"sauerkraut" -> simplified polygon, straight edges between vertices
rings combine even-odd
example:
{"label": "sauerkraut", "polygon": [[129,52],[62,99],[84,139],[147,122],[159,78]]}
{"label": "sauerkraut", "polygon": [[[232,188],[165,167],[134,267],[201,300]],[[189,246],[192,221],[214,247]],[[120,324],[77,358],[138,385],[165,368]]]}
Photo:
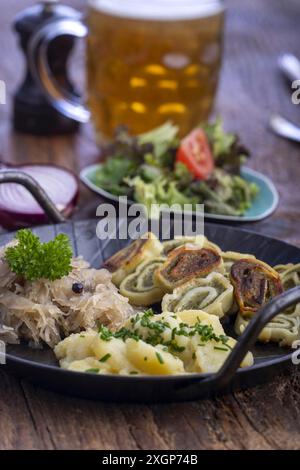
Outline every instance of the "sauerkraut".
{"label": "sauerkraut", "polygon": [[[134,314],[135,310],[130,306],[128,299],[119,294],[117,288],[111,281],[111,274],[105,269],[93,269],[82,257],[72,258],[72,270],[68,275],[59,280],[51,281],[43,279],[35,281],[27,281],[12,272],[4,258],[5,247],[1,247],[0,252],[0,323],[2,330],[1,338],[8,342],[15,342],[17,338],[27,340],[33,346],[38,347],[44,342],[52,348],[63,338],[84,329],[95,329],[100,324],[106,325],[113,329],[118,328],[123,323],[125,319]],[[80,283],[83,287],[82,293],[75,293],[72,288],[74,283]]]}

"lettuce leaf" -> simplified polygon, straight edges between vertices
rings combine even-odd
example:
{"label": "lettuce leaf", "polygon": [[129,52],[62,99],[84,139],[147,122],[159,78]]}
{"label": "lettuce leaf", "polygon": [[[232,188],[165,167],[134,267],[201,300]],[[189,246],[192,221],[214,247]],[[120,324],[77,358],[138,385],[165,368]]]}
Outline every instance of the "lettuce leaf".
{"label": "lettuce leaf", "polygon": [[241,166],[249,156],[249,151],[243,146],[241,144],[237,135],[230,133],[224,131],[223,124],[221,118],[219,118],[213,123],[206,123],[201,126],[207,135],[210,143],[216,166],[234,174],[239,174]]}
{"label": "lettuce leaf", "polygon": [[126,183],[124,183],[124,178],[129,176],[136,171],[137,167],[135,163],[131,160],[127,159],[123,157],[113,157],[115,158],[110,158],[105,162],[97,170],[94,174],[92,178],[93,183],[107,191],[117,196],[130,194],[130,189]]}

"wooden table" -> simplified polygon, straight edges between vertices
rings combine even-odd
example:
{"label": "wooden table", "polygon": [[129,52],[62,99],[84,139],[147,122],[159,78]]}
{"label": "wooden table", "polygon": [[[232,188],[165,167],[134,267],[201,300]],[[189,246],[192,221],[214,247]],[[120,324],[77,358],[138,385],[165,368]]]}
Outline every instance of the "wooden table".
{"label": "wooden table", "polygon": [[[296,372],[291,376],[283,374],[266,385],[218,399],[182,404],[143,406],[105,404],[68,398],[51,393],[9,376],[0,369],[0,449],[154,449],[242,449],[299,448],[300,424],[300,375]],[[299,108],[291,104],[290,91],[277,70],[276,59],[280,53],[287,51],[298,54],[300,5],[297,0],[278,0],[242,2],[238,0],[228,0],[228,12],[224,64],[216,108],[223,116],[227,128],[238,132],[254,155],[249,165],[272,177],[280,193],[281,201],[278,209],[272,217],[260,223],[248,225],[249,228],[300,245],[300,216],[299,169],[300,157],[299,146],[276,137],[267,130],[269,114],[277,111],[300,124]],[[58,163],[77,170],[97,160],[98,152],[90,126],[85,126],[76,137],[39,138],[13,134],[10,121],[11,96],[22,75],[22,60],[10,25],[16,12],[30,4],[32,0],[1,0],[0,41],[1,47],[0,78],[6,81],[9,93],[7,106],[0,106],[0,152],[5,160],[19,163],[29,161]],[[95,208],[101,201],[83,188],[76,219],[95,216]],[[76,0],[67,2],[77,7],[83,7],[85,1]]]}

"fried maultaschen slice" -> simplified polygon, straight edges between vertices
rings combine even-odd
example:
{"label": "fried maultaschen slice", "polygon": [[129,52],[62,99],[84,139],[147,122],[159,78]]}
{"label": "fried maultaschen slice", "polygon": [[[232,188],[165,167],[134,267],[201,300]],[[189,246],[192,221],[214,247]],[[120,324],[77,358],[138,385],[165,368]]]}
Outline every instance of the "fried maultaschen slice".
{"label": "fried maultaschen slice", "polygon": [[[258,341],[264,343],[273,342],[278,343],[280,347],[287,346],[291,347],[295,341],[299,341],[300,337],[300,327],[299,318],[294,314],[284,313],[279,314],[266,325],[261,332],[258,337]],[[235,332],[240,336],[248,326],[252,318],[246,318],[240,314],[238,314],[235,323]]]}
{"label": "fried maultaschen slice", "polygon": [[217,251],[212,249],[191,247],[187,245],[178,248],[174,250],[168,255],[167,259],[160,269],[155,272],[155,276],[157,283],[163,287],[168,292],[172,292],[174,288],[182,284],[195,277],[204,277],[213,271],[219,271],[222,266],[222,259],[220,255]]}
{"label": "fried maultaschen slice", "polygon": [[124,278],[120,285],[120,293],[129,299],[130,303],[139,306],[149,306],[160,301],[164,295],[164,291],[160,285],[156,285],[154,278],[155,271],[164,263],[166,257],[158,257],[147,260],[140,264],[135,271]]}
{"label": "fried maultaschen slice", "polygon": [[233,287],[227,278],[218,272],[212,272],[206,277],[198,278],[194,278],[174,289],[173,294],[165,294],[162,301],[162,311],[170,311],[175,313],[186,310],[199,310],[222,317],[231,309],[233,302]]}
{"label": "fried maultaschen slice", "polygon": [[162,244],[152,232],[148,232],[141,238],[134,241],[129,245],[116,253],[104,262],[103,267],[112,273],[112,281],[118,288],[122,281],[127,275],[132,273],[137,267],[142,262],[155,257],[158,257],[162,251]]}
{"label": "fried maultaschen slice", "polygon": [[290,264],[284,265],[278,265],[274,267],[274,270],[279,273],[283,286],[284,290],[293,289],[291,288],[298,287],[300,284],[300,263],[296,264],[288,263]]}
{"label": "fried maultaschen slice", "polygon": [[242,253],[232,251],[228,251],[226,252],[222,252],[222,256],[223,262],[224,263],[225,275],[229,277],[230,275],[230,271],[232,266],[235,262],[245,258],[254,260],[256,259],[254,255]]}
{"label": "fried maultaschen slice", "polygon": [[186,236],[176,237],[173,239],[162,242],[163,248],[163,254],[167,256],[172,251],[182,246],[191,245],[195,245],[200,248],[203,248],[204,244],[207,239],[204,235],[197,235],[192,237]]}
{"label": "fried maultaschen slice", "polygon": [[208,240],[206,236],[202,235],[198,235],[194,236],[179,236],[174,238],[174,239],[162,242],[163,248],[163,255],[169,255],[173,250],[178,248],[182,246],[189,246],[197,248],[205,248],[212,249],[216,251],[221,253],[221,250],[218,245],[215,244]]}
{"label": "fried maultaschen slice", "polygon": [[267,264],[256,259],[249,258],[245,258],[234,263],[231,268],[230,275],[230,280],[234,288],[234,295],[240,311],[241,315],[246,316],[251,316],[256,313],[256,311],[274,297],[282,293],[283,291],[282,283],[279,274]]}

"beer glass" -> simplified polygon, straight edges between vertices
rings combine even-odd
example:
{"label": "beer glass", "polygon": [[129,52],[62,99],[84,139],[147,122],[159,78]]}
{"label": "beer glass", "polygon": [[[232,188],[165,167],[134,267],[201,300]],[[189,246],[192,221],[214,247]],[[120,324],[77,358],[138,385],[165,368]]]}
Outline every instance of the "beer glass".
{"label": "beer glass", "polygon": [[[149,130],[169,120],[178,125],[181,135],[188,133],[192,128],[208,117],[211,111],[217,87],[222,55],[222,41],[224,10],[221,0],[145,0],[89,0],[86,20],[62,19],[48,24],[38,31],[31,44],[31,64],[36,76],[55,108],[65,115],[85,123],[91,116],[98,137],[110,138],[118,125],[126,125],[133,134],[138,134]],[[87,36],[86,64],[87,76],[87,101],[85,107],[76,96],[71,96],[53,81],[47,62],[47,51],[50,43],[59,35]]]}

